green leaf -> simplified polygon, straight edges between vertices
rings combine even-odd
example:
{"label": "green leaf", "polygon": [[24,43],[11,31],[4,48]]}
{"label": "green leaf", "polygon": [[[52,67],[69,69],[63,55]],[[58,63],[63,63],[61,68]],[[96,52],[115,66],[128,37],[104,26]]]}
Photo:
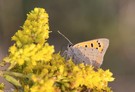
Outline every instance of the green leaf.
{"label": "green leaf", "polygon": [[21,85],[19,81],[13,77],[8,75],[4,75],[4,78],[9,82],[18,87],[21,87]]}

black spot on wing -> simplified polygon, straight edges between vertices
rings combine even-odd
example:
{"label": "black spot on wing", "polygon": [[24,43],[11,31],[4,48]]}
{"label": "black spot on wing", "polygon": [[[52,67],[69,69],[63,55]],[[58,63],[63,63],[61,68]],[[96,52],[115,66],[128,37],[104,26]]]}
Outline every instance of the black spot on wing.
{"label": "black spot on wing", "polygon": [[91,43],[91,47],[93,47],[93,43]]}
{"label": "black spot on wing", "polygon": [[101,45],[102,44],[98,43],[99,47],[101,47]]}
{"label": "black spot on wing", "polygon": [[87,45],[84,46],[87,47]]}

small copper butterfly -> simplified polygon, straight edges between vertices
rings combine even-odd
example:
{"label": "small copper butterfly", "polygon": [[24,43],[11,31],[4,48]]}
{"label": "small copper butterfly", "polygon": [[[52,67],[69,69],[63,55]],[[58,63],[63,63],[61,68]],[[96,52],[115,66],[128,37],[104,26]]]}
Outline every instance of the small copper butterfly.
{"label": "small copper butterfly", "polygon": [[105,38],[101,38],[88,41],[78,43],[74,45],[72,45],[72,44],[64,35],[60,33],[62,35],[67,39],[70,43],[67,48],[68,49],[64,51],[64,55],[66,55],[66,59],[70,59],[71,58],[75,64],[76,64],[82,63],[94,66],[95,68],[99,68],[101,65],[103,61],[104,55],[109,45],[109,40]]}

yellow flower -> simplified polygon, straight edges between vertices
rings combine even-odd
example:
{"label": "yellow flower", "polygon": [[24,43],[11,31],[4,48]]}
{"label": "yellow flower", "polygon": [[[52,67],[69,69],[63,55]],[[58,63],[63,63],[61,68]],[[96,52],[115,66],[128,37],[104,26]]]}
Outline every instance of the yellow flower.
{"label": "yellow flower", "polygon": [[36,84],[34,85],[30,88],[31,92],[40,92],[38,91],[43,92],[56,92],[55,89],[55,87],[53,87],[54,83],[54,80],[53,79],[49,79],[45,81],[44,80],[40,80],[43,82],[41,84],[41,81],[38,85]]}
{"label": "yellow flower", "polygon": [[45,43],[49,36],[48,16],[48,15],[44,9],[42,8],[35,8],[34,10],[30,12],[31,13],[27,15],[27,19],[24,24],[22,28],[22,30],[18,30],[12,38],[12,40],[16,41],[16,43],[12,46],[10,47],[9,52],[9,62],[15,64],[15,63],[19,65],[24,65],[22,64],[29,63],[25,65],[27,65],[30,64],[35,66],[39,61],[47,62],[52,59],[52,54],[54,51],[54,47],[49,45],[48,43]]}

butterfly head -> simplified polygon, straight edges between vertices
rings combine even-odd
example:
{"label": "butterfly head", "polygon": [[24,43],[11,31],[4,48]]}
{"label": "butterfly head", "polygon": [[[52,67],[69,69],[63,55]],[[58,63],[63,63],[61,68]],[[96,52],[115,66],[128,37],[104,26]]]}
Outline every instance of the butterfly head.
{"label": "butterfly head", "polygon": [[72,45],[74,44],[69,43],[67,47],[69,48],[74,46]]}

